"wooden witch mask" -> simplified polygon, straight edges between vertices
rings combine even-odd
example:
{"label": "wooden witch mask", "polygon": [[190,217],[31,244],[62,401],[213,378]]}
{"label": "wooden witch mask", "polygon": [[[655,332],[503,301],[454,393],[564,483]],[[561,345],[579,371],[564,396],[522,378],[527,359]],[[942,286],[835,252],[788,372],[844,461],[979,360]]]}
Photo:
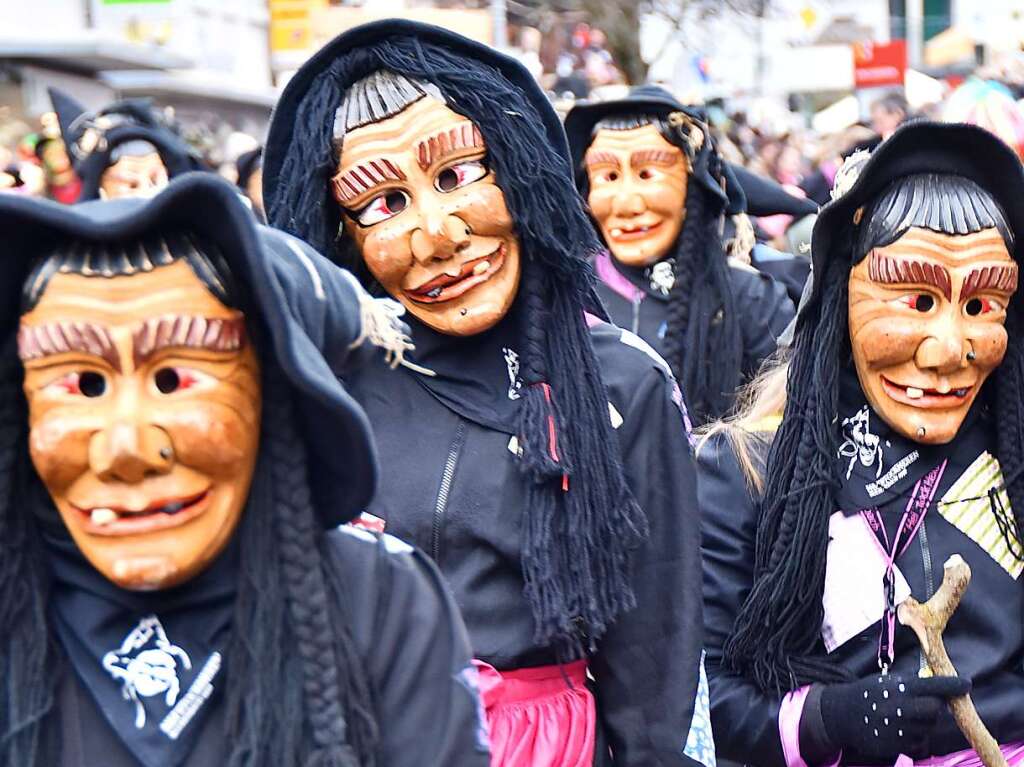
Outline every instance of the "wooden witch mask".
{"label": "wooden witch mask", "polygon": [[102,575],[122,588],[139,590],[169,588],[196,576],[222,551],[235,530],[247,498],[258,449],[261,402],[260,368],[246,331],[245,316],[231,305],[222,280],[204,247],[179,234],[120,244],[70,242],[42,261],[28,279],[17,344],[25,370],[24,390],[28,401],[30,458],[78,549]]}
{"label": "wooden witch mask", "polygon": [[509,310],[517,293],[520,276],[520,247],[503,193],[487,163],[487,146],[475,123],[447,107],[438,89],[389,72],[377,72],[352,85],[337,113],[334,131],[340,161],[332,183],[333,196],[344,212],[344,231],[353,239],[374,279],[415,317],[438,332],[464,337],[491,329]]}

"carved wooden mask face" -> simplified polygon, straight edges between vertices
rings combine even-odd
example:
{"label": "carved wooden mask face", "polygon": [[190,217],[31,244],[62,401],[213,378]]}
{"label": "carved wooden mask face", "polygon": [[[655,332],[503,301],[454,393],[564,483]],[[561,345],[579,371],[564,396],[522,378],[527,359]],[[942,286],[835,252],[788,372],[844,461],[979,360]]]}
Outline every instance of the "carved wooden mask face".
{"label": "carved wooden mask face", "polygon": [[928,444],[945,444],[954,438],[987,376],[1001,363],[1007,347],[1006,310],[1017,286],[1018,269],[997,229],[990,228],[971,235],[951,236],[915,227],[888,246],[873,249],[851,272],[849,280],[849,330],[854,360],[862,390],[875,412],[898,432],[911,439]]}
{"label": "carved wooden mask face", "polygon": [[102,199],[115,199],[127,197],[150,197],[169,184],[168,173],[158,152],[153,152],[142,155],[125,155],[107,168],[101,177],[100,186],[100,195]]}
{"label": "carved wooden mask face", "polygon": [[261,407],[259,363],[246,337],[244,315],[225,306],[207,290],[184,260],[151,271],[110,278],[54,274],[36,306],[20,318],[19,353],[25,368],[24,388],[29,408],[31,460],[77,546],[94,567],[109,580],[128,590],[166,589],[194,577],[215,559],[233,535],[247,498],[258,448]]}
{"label": "carved wooden mask face", "polygon": [[688,163],[683,152],[663,137],[655,125],[647,125],[629,130],[599,130],[584,157],[589,180],[589,207],[612,254],[621,263],[636,267],[648,266],[666,257],[679,235],[686,215],[685,202],[688,180]]}
{"label": "carved wooden mask face", "polygon": [[345,229],[359,247],[367,267],[387,292],[423,323],[440,332],[460,336],[474,335],[490,328],[506,315],[515,298],[520,276],[519,245],[502,191],[486,162],[486,148],[480,132],[472,122],[432,97],[424,97],[394,116],[353,130],[345,136],[338,171],[333,181],[334,196],[345,212]]}

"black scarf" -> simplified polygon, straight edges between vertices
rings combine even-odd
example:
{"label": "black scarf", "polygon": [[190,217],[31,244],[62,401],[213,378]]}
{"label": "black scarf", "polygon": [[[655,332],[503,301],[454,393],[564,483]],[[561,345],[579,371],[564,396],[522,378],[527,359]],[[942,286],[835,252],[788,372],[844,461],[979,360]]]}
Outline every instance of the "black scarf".
{"label": "black scarf", "polygon": [[224,664],[235,597],[238,566],[238,536],[207,570],[179,587],[159,592],[132,592],[116,587],[93,568],[71,540],[46,536],[45,541],[54,581],[50,601],[53,626],[74,670],[118,738],[145,767],[176,767],[184,762],[198,738],[204,720],[222,692],[226,677]]}
{"label": "black scarf", "polygon": [[519,375],[518,312],[513,309],[492,328],[482,333],[466,337],[447,335],[433,330],[412,316],[406,315],[415,349],[411,356],[416,364],[434,371],[435,376],[413,373],[416,380],[445,406],[462,417],[487,428],[512,435],[516,433],[521,384]]}
{"label": "black scarf", "polygon": [[618,261],[613,254],[608,254],[613,267],[633,285],[649,296],[667,303],[674,281],[674,257],[668,257],[648,266],[642,267],[628,266]]}
{"label": "black scarf", "polygon": [[928,472],[947,461],[939,493],[960,476],[988,446],[991,430],[980,393],[954,439],[948,444],[920,444],[896,432],[871,409],[864,396],[855,370],[848,366],[840,376],[839,421],[842,432],[837,461],[837,475],[841,484],[836,496],[839,508],[848,514],[872,508],[902,512],[912,488]]}

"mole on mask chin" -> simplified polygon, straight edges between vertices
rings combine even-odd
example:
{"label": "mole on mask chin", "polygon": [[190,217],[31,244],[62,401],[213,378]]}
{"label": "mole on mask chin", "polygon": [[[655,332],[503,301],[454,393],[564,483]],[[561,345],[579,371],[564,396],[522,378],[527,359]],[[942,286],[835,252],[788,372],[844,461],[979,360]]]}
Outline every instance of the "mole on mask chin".
{"label": "mole on mask chin", "polygon": [[620,263],[635,267],[648,266],[668,256],[682,229],[686,213],[685,203],[688,180],[688,164],[683,151],[665,139],[653,124],[627,130],[599,129],[585,156],[590,189],[588,199],[590,209],[612,254]]}
{"label": "mole on mask chin", "polygon": [[29,410],[29,445],[32,462],[78,548],[99,572],[119,587],[135,590],[165,589],[188,580],[206,568],[221,552],[234,533],[246,502],[258,449],[261,403],[259,363],[246,337],[244,316],[213,297],[184,260],[146,272],[110,278],[59,273],[53,276],[35,307],[21,318],[17,345],[25,368],[24,388]]}
{"label": "mole on mask chin", "polygon": [[360,250],[366,266],[383,288],[424,324],[442,333],[460,336],[474,335],[492,327],[508,313],[517,293],[520,276],[519,242],[501,189],[487,164],[485,141],[474,124],[432,97],[424,97],[394,116],[353,130],[345,136],[339,167],[333,182],[334,197],[345,212],[345,228]]}
{"label": "mole on mask chin", "polygon": [[1001,363],[1007,349],[1006,311],[1017,286],[1018,270],[996,228],[968,235],[946,235],[915,227],[888,246],[875,248],[852,269],[849,280],[849,331],[854,361],[862,390],[874,411],[898,432],[909,439],[928,444],[945,444],[954,438],[989,374]]}

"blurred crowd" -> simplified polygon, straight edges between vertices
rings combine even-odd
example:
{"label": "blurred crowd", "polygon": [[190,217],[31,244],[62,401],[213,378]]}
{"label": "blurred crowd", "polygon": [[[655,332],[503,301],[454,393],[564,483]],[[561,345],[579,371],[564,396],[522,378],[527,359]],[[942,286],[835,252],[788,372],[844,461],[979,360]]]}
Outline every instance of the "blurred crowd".
{"label": "blurred crowd", "polygon": [[[865,118],[827,132],[812,130],[806,115],[790,112],[781,120],[729,108],[729,103],[719,100],[706,106],[708,118],[724,159],[781,185],[789,192],[821,206],[828,201],[835,177],[844,159],[860,149],[870,150],[904,122],[920,117],[977,124],[993,132],[1024,158],[1024,67],[1004,68],[980,69],[965,80],[947,85],[942,99],[912,106],[901,88],[875,95]],[[0,105],[0,192],[47,197],[66,204],[79,200],[83,191],[74,154],[64,145],[68,127],[62,125],[59,106],[32,125],[11,118]],[[216,172],[236,184],[262,213],[260,140],[222,122],[181,124],[170,109],[158,109],[144,99],[121,101],[98,113],[115,121],[152,123],[162,134],[172,135],[183,149],[188,167]],[[538,30],[529,28],[519,31],[519,56],[560,106],[624,89],[625,81],[601,29],[578,23],[565,31],[565,40],[552,58]],[[166,154],[144,141],[130,142],[117,151],[124,156],[93,196],[113,196],[120,187],[136,195],[166,184],[166,161],[147,164],[143,157]],[[785,213],[755,218],[758,239],[787,252],[799,251],[799,239],[785,237],[794,219]],[[89,140],[88,130],[75,135],[78,145]],[[75,123],[75,110],[64,123]]]}

